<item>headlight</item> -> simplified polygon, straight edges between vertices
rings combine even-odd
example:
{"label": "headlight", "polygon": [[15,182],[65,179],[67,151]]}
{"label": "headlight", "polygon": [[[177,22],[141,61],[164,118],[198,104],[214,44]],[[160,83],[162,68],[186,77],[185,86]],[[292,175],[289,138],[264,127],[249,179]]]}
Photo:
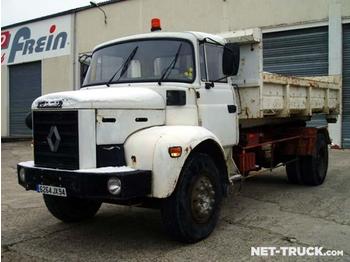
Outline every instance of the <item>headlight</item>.
{"label": "headlight", "polygon": [[107,187],[109,192],[113,195],[119,195],[121,192],[121,182],[119,178],[115,178],[113,177],[109,179],[107,183]]}
{"label": "headlight", "polygon": [[20,168],[19,173],[19,178],[20,182],[24,183],[25,181],[25,169],[24,168]]}

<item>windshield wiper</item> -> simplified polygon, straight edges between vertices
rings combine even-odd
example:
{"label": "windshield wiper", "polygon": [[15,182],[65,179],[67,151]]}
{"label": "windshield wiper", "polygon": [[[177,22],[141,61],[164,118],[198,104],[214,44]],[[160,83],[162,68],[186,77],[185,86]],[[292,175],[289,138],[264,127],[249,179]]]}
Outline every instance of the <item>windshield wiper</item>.
{"label": "windshield wiper", "polygon": [[167,78],[171,71],[172,70],[173,70],[175,66],[181,49],[182,45],[182,43],[180,43],[180,44],[174,57],[174,58],[169,65],[165,70],[162,75],[160,79],[158,81],[158,85],[161,85],[161,82],[165,79]]}
{"label": "windshield wiper", "polygon": [[122,69],[122,70],[117,80],[115,81],[119,81],[120,78],[124,75],[128,68],[131,61],[135,55],[137,51],[138,47],[139,46],[136,46],[129,55],[125,61],[116,71],[106,84],[107,87],[109,87],[111,83],[119,71]]}

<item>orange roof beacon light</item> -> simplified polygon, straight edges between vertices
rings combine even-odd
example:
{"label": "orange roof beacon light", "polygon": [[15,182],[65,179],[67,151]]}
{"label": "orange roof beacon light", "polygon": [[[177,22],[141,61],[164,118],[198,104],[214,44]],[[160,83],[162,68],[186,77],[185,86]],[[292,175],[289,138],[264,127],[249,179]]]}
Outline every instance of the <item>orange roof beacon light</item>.
{"label": "orange roof beacon light", "polygon": [[151,21],[151,32],[156,31],[160,31],[161,29],[161,23],[159,18],[153,18]]}

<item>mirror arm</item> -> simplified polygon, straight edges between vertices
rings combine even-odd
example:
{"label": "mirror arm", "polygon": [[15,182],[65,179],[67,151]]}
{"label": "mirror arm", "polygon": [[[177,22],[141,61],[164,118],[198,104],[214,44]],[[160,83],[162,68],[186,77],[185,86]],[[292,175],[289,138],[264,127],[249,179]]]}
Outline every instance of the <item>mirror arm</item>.
{"label": "mirror arm", "polygon": [[205,89],[210,89],[214,87],[214,82],[212,81],[208,82],[205,82]]}
{"label": "mirror arm", "polygon": [[225,75],[225,76],[218,79],[211,81],[214,82],[218,82],[229,77],[229,75]]}

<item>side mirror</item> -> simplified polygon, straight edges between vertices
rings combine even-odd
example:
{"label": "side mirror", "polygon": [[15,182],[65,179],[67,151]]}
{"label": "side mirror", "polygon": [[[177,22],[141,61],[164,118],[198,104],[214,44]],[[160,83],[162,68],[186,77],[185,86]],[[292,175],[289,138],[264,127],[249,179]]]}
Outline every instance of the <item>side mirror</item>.
{"label": "side mirror", "polygon": [[229,76],[236,75],[238,72],[240,60],[240,48],[238,44],[234,43],[226,43],[224,46],[222,64],[223,73],[225,76]]}

